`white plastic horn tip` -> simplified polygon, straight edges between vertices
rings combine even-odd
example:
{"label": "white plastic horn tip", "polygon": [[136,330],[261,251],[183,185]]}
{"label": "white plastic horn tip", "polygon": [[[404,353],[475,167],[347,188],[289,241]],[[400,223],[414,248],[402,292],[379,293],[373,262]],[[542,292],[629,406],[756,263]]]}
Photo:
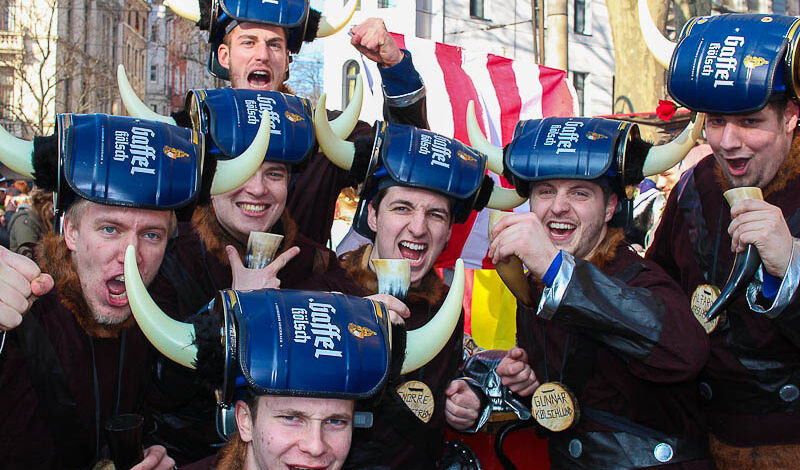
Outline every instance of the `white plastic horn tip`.
{"label": "white plastic horn tip", "polygon": [[198,0],[164,0],[163,4],[171,9],[177,15],[185,19],[196,23],[200,20],[201,16],[200,6]]}
{"label": "white plastic horn tip", "polygon": [[[334,133],[341,139],[347,139],[354,129],[358,122],[363,102],[363,81],[360,74],[356,76],[354,93],[352,99],[340,116],[330,122],[330,126]],[[325,106],[320,107],[316,108],[325,111]]]}
{"label": "white plastic horn tip", "polygon": [[705,114],[698,113],[693,122],[689,123],[685,129],[672,141],[666,144],[652,147],[649,151],[642,168],[642,172],[645,177],[659,174],[673,167],[685,157],[694,146],[696,142],[702,135]]}
{"label": "white plastic horn tip", "polygon": [[351,142],[345,140],[338,136],[331,126],[327,119],[326,104],[326,94],[322,94],[319,99],[314,114],[314,127],[318,143],[322,151],[330,161],[340,168],[348,171],[352,166],[355,154],[355,145]]}
{"label": "white plastic horn tip", "polygon": [[318,38],[326,37],[334,34],[346,26],[352,18],[359,2],[356,0],[349,0],[350,4],[349,10],[343,10],[337,15],[332,15],[327,13],[321,17],[318,28],[317,33]]}
{"label": "white plastic horn tip", "polygon": [[119,64],[117,70],[117,80],[121,98],[129,116],[137,118],[167,123],[173,125],[177,125],[175,119],[170,116],[165,116],[157,113],[151,109],[144,103],[140,99],[132,87],[128,79],[123,65]]}
{"label": "white plastic horn tip", "polygon": [[7,132],[6,129],[0,126],[0,161],[15,172],[32,179],[34,170],[32,164],[33,148],[33,143],[16,137]]}
{"label": "white plastic horn tip", "polygon": [[491,171],[502,176],[504,170],[503,157],[503,149],[490,143],[481,130],[475,112],[475,107],[474,102],[470,99],[467,109],[466,123],[471,146],[477,150],[487,155],[488,161],[488,166]]}
{"label": "white plastic horn tip", "polygon": [[656,61],[665,69],[669,69],[671,58],[676,44],[664,37],[656,25],[653,20],[646,0],[638,0],[638,8],[639,24],[645,43]]}
{"label": "white plastic horn tip", "polygon": [[455,264],[454,275],[448,294],[436,315],[425,325],[415,330],[409,331],[407,335],[405,359],[400,374],[406,374],[415,371],[429,362],[439,353],[449,340],[458,323],[461,314],[464,292],[464,265],[462,260],[458,259]]}
{"label": "white plastic horn tip", "polygon": [[222,194],[234,190],[248,181],[258,170],[265,157],[269,144],[271,129],[271,120],[266,112],[262,114],[258,131],[250,146],[239,156],[229,160],[218,160],[216,170],[210,191],[212,195]]}
{"label": "white plastic horn tip", "polygon": [[126,251],[124,265],[124,275],[126,291],[131,310],[140,328],[148,339],[162,354],[185,367],[194,368],[197,354],[197,347],[194,343],[195,331],[192,325],[176,321],[164,313],[155,303],[148,293],[139,273],[135,248],[130,244]]}
{"label": "white plastic horn tip", "polygon": [[500,210],[511,210],[523,204],[527,199],[522,197],[517,194],[516,190],[502,187],[497,184],[495,184],[493,188],[492,193],[487,204],[488,208]]}

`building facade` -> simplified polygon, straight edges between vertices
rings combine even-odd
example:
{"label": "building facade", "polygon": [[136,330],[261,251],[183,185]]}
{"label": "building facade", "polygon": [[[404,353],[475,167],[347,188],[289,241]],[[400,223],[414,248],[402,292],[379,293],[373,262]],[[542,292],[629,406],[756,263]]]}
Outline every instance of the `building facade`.
{"label": "building facade", "polygon": [[[533,10],[531,2],[526,0],[360,0],[360,7],[353,19],[353,25],[371,16],[383,17],[390,31],[459,46],[474,52],[495,54],[516,60],[535,62],[534,31],[531,20]],[[569,0],[568,70],[584,115],[609,114],[611,110],[613,92],[614,54],[607,12],[604,0]],[[337,108],[346,102],[346,92],[339,91],[347,88],[348,77],[359,70],[359,55],[349,44],[349,35],[337,35],[325,40],[325,87],[329,97],[328,108]]]}
{"label": "building facade", "polygon": [[207,70],[208,45],[206,32],[199,31],[195,24],[177,16],[159,1],[153,3],[150,15],[147,49],[146,76],[146,93],[140,95],[151,108],[160,114],[167,115],[176,110],[182,109],[187,91],[193,88],[212,88],[218,86],[225,86],[223,82],[215,80]]}

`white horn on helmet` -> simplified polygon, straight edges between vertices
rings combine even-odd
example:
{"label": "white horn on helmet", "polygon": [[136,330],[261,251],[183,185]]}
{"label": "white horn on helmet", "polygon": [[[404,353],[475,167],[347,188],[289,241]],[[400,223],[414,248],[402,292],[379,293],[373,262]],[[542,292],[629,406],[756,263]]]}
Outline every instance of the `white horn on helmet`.
{"label": "white horn on helmet", "polygon": [[345,170],[350,170],[355,154],[355,144],[345,140],[337,135],[332,128],[327,118],[326,106],[326,94],[323,93],[319,98],[314,115],[314,126],[317,139],[320,148],[329,160],[337,166]]}
{"label": "white horn on helmet", "polygon": [[[342,139],[346,139],[352,132],[358,122],[363,102],[363,81],[360,74],[357,74],[353,97],[341,115],[332,121],[330,121],[330,126],[334,133]],[[325,105],[320,108],[325,111]],[[319,103],[317,109],[320,109]]]}
{"label": "white horn on helmet", "polygon": [[15,172],[31,179],[34,173],[32,162],[33,148],[33,142],[20,139],[12,135],[2,126],[0,126],[0,161]]}
{"label": "white horn on helmet", "polygon": [[456,327],[461,314],[464,291],[464,267],[462,259],[458,259],[455,264],[454,275],[448,294],[436,315],[425,325],[407,333],[405,360],[402,365],[401,374],[405,374],[415,371],[429,362],[436,356],[447,343]]}
{"label": "white horn on helmet", "polygon": [[237,188],[247,182],[259,168],[265,157],[269,144],[271,129],[271,120],[267,112],[263,112],[258,131],[250,146],[241,154],[235,158],[228,160],[218,160],[216,170],[210,191],[212,195],[222,194]]}
{"label": "white horn on helmet", "polygon": [[470,139],[470,146],[486,155],[488,159],[488,166],[491,171],[497,174],[503,174],[504,169],[503,160],[503,149],[490,143],[485,137],[479,126],[476,116],[474,102],[470,99],[467,109],[466,121],[469,139]]}
{"label": "white horn on helmet", "polygon": [[528,199],[519,196],[515,189],[504,188],[496,183],[493,187],[492,193],[486,205],[488,208],[500,210],[510,210],[515,208],[524,203]]}
{"label": "white horn on helmet", "polygon": [[316,37],[320,38],[329,36],[334,34],[343,28],[351,19],[354,14],[359,2],[356,0],[350,0],[350,10],[344,10],[337,15],[323,15],[320,20]]}
{"label": "white horn on helmet", "polygon": [[185,19],[196,23],[200,20],[201,16],[200,6],[198,0],[164,0],[163,4],[171,9],[177,15]]}
{"label": "white horn on helmet", "polygon": [[157,113],[152,110],[145,104],[141,101],[136,93],[133,89],[128,79],[123,65],[119,64],[117,70],[117,80],[121,98],[129,116],[136,118],[162,122],[173,125],[177,125],[175,119],[169,116],[165,116]]}
{"label": "white horn on helmet", "polygon": [[177,321],[171,318],[160,309],[149,295],[139,273],[135,248],[129,244],[125,255],[124,266],[124,276],[126,292],[131,310],[140,328],[147,338],[162,354],[181,365],[194,369],[197,353],[197,347],[194,343],[195,335],[195,330],[193,325]]}
{"label": "white horn on helmet", "polygon": [[652,19],[647,0],[638,0],[638,10],[640,30],[647,46],[656,61],[665,69],[669,69],[671,58],[676,45],[662,34]]}
{"label": "white horn on helmet", "polygon": [[669,143],[657,146],[653,146],[649,151],[643,165],[642,172],[645,177],[659,174],[671,168],[683,159],[693,147],[702,134],[704,118],[704,114],[698,113],[693,122],[689,123],[685,129],[673,140]]}

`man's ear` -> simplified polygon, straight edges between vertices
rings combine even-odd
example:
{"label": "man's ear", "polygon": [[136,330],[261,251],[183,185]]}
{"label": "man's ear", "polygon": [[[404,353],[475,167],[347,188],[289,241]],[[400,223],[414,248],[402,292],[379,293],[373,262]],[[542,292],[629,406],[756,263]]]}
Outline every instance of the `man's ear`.
{"label": "man's ear", "polygon": [[800,113],[800,108],[797,102],[791,99],[790,99],[785,107],[784,112],[785,131],[790,134],[794,132],[798,125],[798,121]]}
{"label": "man's ear", "polygon": [[229,46],[222,42],[218,47],[217,56],[220,65],[227,69],[231,68],[230,67],[230,51]]}
{"label": "man's ear", "polygon": [[377,233],[377,212],[371,200],[367,205],[368,213],[368,218],[367,220],[369,228],[374,232]]}
{"label": "man's ear", "polygon": [[75,251],[77,245],[78,235],[78,229],[76,225],[72,223],[72,221],[69,215],[65,215],[64,220],[63,236],[67,247],[70,251]]}
{"label": "man's ear", "polygon": [[617,206],[618,200],[617,194],[613,193],[609,196],[605,211],[605,222],[608,223],[613,217]]}
{"label": "man's ear", "polygon": [[235,403],[235,416],[239,433],[243,442],[247,443],[253,441],[253,428],[254,424],[252,421],[252,414],[248,406],[245,402],[240,400]]}

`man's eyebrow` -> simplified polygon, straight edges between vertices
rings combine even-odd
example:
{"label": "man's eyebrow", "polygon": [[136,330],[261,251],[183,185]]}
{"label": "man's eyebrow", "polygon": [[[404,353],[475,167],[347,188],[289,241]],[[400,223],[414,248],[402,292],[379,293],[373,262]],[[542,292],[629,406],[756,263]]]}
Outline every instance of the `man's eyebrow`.
{"label": "man's eyebrow", "polygon": [[411,207],[415,207],[414,203],[408,200],[402,199],[396,199],[398,200],[393,200],[389,202],[392,204],[399,204],[406,205]]}

